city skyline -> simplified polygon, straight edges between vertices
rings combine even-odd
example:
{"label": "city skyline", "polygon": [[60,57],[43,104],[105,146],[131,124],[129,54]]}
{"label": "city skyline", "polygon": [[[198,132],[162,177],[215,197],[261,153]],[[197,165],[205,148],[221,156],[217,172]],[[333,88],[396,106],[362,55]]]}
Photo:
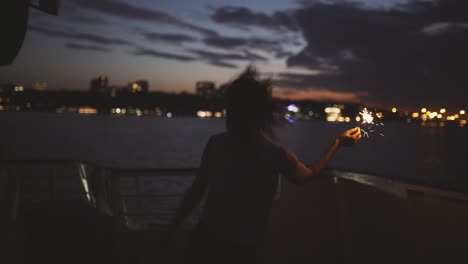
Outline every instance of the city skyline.
{"label": "city skyline", "polygon": [[461,15],[468,6],[462,1],[449,0],[437,1],[241,1],[228,2],[209,0],[186,3],[179,1],[139,1],[107,0],[103,1],[74,0],[63,2],[57,18],[32,9],[26,39],[17,59],[12,65],[1,68],[0,83],[13,83],[30,87],[37,82],[47,82],[50,89],[88,90],[90,77],[107,74],[112,85],[123,86],[134,80],[148,80],[150,91],[177,92],[194,92],[194,82],[201,80],[214,81],[218,87],[240,73],[246,65],[253,64],[266,76],[273,79],[274,95],[284,98],[360,102],[404,109],[422,105],[433,108],[465,108],[467,78],[463,72],[468,52],[463,49],[467,41],[468,19]]}

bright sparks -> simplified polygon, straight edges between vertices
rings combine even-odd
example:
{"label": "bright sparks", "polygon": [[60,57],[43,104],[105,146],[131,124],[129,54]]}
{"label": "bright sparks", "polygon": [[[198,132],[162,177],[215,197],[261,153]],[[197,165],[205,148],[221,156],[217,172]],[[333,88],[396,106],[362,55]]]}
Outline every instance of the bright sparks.
{"label": "bright sparks", "polygon": [[358,114],[360,114],[362,118],[362,124],[374,124],[373,122],[374,118],[373,113],[367,110],[367,108],[365,108]]}
{"label": "bright sparks", "polygon": [[[367,108],[365,108],[360,112],[359,113],[361,117],[359,120],[362,120],[361,124],[366,125],[367,125],[367,131],[362,128],[361,129],[362,132],[364,137],[369,137],[369,133],[375,132],[373,125],[379,126],[379,125],[383,126],[384,124],[380,122],[381,123],[376,124],[374,123],[375,119],[375,118],[380,119],[384,116],[380,112],[374,115],[372,112],[367,110]],[[380,134],[381,136],[385,136],[381,133]],[[357,117],[356,120],[358,120]]]}

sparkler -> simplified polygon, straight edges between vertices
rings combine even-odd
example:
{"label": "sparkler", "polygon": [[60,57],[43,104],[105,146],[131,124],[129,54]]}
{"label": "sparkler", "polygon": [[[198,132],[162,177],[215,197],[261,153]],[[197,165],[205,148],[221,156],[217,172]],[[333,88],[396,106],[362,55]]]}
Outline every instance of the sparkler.
{"label": "sparkler", "polygon": [[[377,113],[374,115],[375,114],[370,111],[368,111],[366,107],[359,113],[361,116],[361,120],[362,120],[361,124],[366,125],[367,125],[367,131],[362,128],[361,129],[362,133],[363,131],[363,136],[369,138],[369,133],[370,133],[374,132],[373,127],[374,125],[378,126],[380,125],[384,125],[382,122],[376,123],[373,122],[377,120],[375,118],[380,119],[378,120],[382,119],[383,115],[381,113]],[[385,136],[381,133],[380,134],[381,136]]]}
{"label": "sparkler", "polygon": [[363,111],[359,112],[360,116],[361,115],[363,122],[362,120],[362,124],[374,124],[373,122],[374,118],[373,113],[367,110],[367,108],[364,108]]}

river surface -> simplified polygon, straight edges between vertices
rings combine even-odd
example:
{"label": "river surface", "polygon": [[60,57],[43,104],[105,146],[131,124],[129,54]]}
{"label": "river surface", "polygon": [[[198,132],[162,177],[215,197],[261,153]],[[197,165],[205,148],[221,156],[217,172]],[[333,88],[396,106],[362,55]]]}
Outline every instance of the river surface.
{"label": "river surface", "polygon": [[[223,132],[225,128],[224,119],[201,119],[184,117],[164,118],[159,117],[89,116],[69,114],[39,113],[11,113],[0,113],[0,135],[2,139],[0,149],[0,160],[80,160],[117,168],[166,168],[197,167],[204,147],[211,135]],[[423,127],[417,124],[387,123],[355,146],[343,148],[334,156],[329,165],[331,167],[366,173],[423,185],[439,187],[468,193],[468,176],[466,172],[468,152],[468,129],[454,126],[436,127]],[[359,124],[355,123],[334,123],[319,121],[298,121],[290,126],[276,129],[278,143],[291,150],[305,163],[311,163],[319,157],[341,132]],[[151,211],[156,217],[132,219],[140,223],[165,224],[180,202],[180,196],[166,199],[150,200],[125,199],[125,204],[128,212]],[[140,184],[141,193],[175,194],[182,195],[194,177],[169,177],[142,177]],[[49,183],[36,175],[50,173],[50,168],[34,166],[16,168],[17,173],[22,174],[24,179],[30,178],[29,184],[25,183],[23,195],[39,192],[46,200]],[[132,179],[122,180],[122,192],[133,193],[135,184]],[[68,178],[56,177],[56,186],[81,186],[80,181],[72,184]],[[53,169],[56,175],[70,174],[71,166]],[[63,195],[70,195],[74,193],[66,188],[56,188]]]}

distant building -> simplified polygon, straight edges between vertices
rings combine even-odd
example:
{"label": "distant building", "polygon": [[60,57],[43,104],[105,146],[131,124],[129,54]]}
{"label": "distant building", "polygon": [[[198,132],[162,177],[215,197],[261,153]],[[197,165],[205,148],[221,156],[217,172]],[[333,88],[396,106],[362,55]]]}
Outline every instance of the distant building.
{"label": "distant building", "polygon": [[46,82],[36,82],[34,85],[34,89],[37,91],[46,91],[48,87],[48,83]]}
{"label": "distant building", "polygon": [[131,93],[148,93],[149,88],[149,84],[148,81],[144,80],[140,80],[133,82],[129,83],[128,88],[129,89]]}
{"label": "distant building", "polygon": [[216,92],[215,85],[215,83],[214,82],[206,81],[198,81],[196,84],[196,95],[201,97],[205,99],[209,99],[213,98]]}
{"label": "distant building", "polygon": [[103,75],[102,75],[97,78],[91,80],[90,85],[90,89],[92,92],[96,92],[103,93],[107,92],[108,88],[108,80],[107,76]]}
{"label": "distant building", "polygon": [[116,97],[119,91],[122,91],[126,88],[120,88],[116,86],[110,86],[109,88],[110,94],[112,97]]}

